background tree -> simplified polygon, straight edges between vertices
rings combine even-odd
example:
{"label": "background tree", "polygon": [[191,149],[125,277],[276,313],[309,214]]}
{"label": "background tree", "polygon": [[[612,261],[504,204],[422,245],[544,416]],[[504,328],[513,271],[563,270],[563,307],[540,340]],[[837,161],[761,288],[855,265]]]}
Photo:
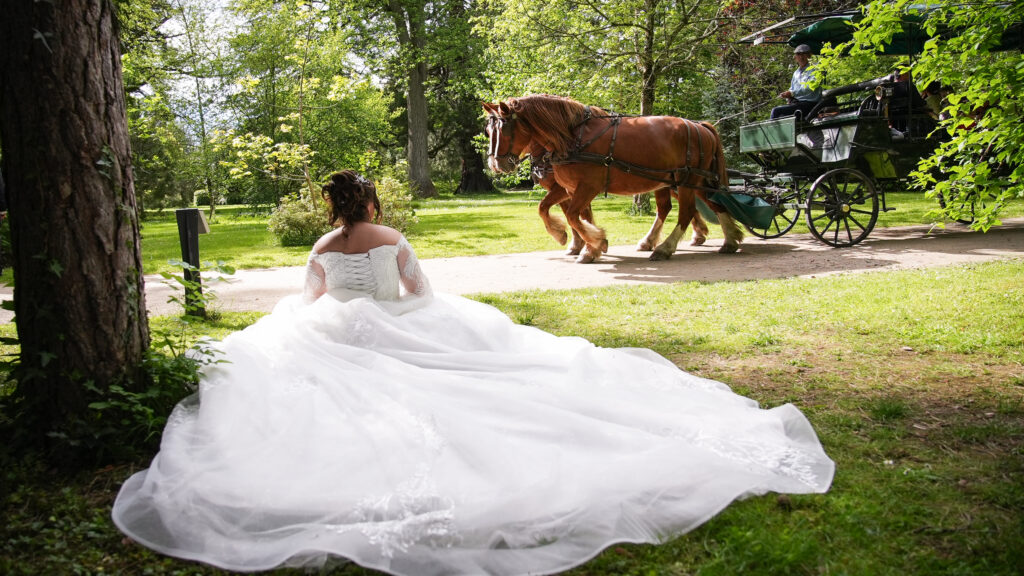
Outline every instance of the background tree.
{"label": "background tree", "polygon": [[430,123],[426,87],[429,67],[427,49],[433,27],[438,23],[431,12],[435,5],[425,0],[338,0],[336,7],[343,22],[358,35],[359,40],[353,44],[354,52],[367,64],[370,73],[381,79],[404,104],[404,108],[396,113],[404,121],[403,138],[407,161],[409,179],[420,197],[436,197],[437,191],[430,174],[429,151],[429,131]]}
{"label": "background tree", "polygon": [[165,1],[148,2],[122,0],[117,3],[118,22],[121,28],[122,72],[124,81],[136,196],[141,218],[145,217],[145,208],[157,208],[186,205],[192,201],[192,193],[198,185],[189,178],[191,172],[187,137],[174,112],[167,97],[172,92],[169,83],[171,75],[165,63],[168,47],[166,38],[161,31],[163,26],[171,17],[171,6]]}
{"label": "background tree", "polygon": [[386,156],[394,145],[386,97],[363,74],[352,55],[351,31],[343,24],[337,11],[322,2],[279,3],[259,0],[246,0],[233,4],[233,15],[240,23],[229,40],[235,58],[234,91],[226,100],[236,125],[228,142],[218,135],[218,142],[230,144],[235,153],[227,161],[236,177],[241,177],[249,198],[260,203],[277,203],[283,195],[295,193],[300,183],[308,189],[312,181],[318,182],[327,174],[342,167],[368,168],[367,156]]}
{"label": "background tree", "polygon": [[[21,439],[69,448],[79,437],[89,402],[116,381],[140,382],[140,367],[149,343],[144,298],[139,236],[114,6],[109,0],[69,0],[65,2],[7,2],[0,26],[0,129],[12,231],[17,329],[21,348],[16,386]],[[56,452],[63,464],[82,456],[69,449]]]}
{"label": "background tree", "polygon": [[464,2],[411,0],[362,0],[362,2],[339,2],[339,9],[346,14],[347,24],[359,30],[360,41],[356,43],[358,55],[396,96],[395,125],[400,126],[407,154],[410,179],[418,189],[418,196],[431,196],[437,194],[428,169],[432,158],[442,165],[458,164],[460,172],[459,191],[491,190],[491,183],[484,174],[482,158],[471,144],[472,136],[483,131],[479,116],[478,86],[482,80],[482,40],[473,33],[469,22],[477,10],[475,1]]}
{"label": "background tree", "polygon": [[431,157],[435,159],[435,164],[448,158],[459,175],[455,193],[491,192],[495,187],[485,171],[484,157],[473,139],[482,132],[479,94],[483,87],[486,63],[484,57],[486,44],[484,38],[474,31],[472,19],[476,13],[476,1],[465,2],[448,2],[441,6],[441,13],[446,24],[439,28],[430,47],[432,65],[429,71],[428,93],[430,97],[430,109],[432,141]]}
{"label": "background tree", "polygon": [[623,111],[644,114],[670,113],[656,97],[668,74],[684,77],[688,70],[705,70],[719,20],[719,2],[711,0],[618,0],[601,3],[575,0],[490,0],[486,5],[492,17],[482,24],[490,30],[494,51],[491,61],[499,65],[493,89],[506,96],[549,91]]}
{"label": "background tree", "polygon": [[180,91],[176,103],[193,151],[196,173],[199,177],[209,205],[210,218],[215,217],[215,209],[223,195],[223,173],[218,169],[217,158],[209,142],[212,132],[222,125],[218,114],[225,91],[223,85],[229,73],[225,69],[226,59],[222,38],[218,31],[225,29],[226,24],[220,21],[220,8],[214,0],[171,0],[170,7],[172,16],[166,31],[175,50],[169,52],[169,66],[175,70],[177,82],[174,88]]}

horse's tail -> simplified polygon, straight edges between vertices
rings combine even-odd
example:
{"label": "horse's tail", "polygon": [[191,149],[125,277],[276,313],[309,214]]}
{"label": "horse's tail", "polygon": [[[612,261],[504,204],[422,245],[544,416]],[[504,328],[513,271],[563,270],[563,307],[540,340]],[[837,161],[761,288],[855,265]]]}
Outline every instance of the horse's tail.
{"label": "horse's tail", "polygon": [[728,176],[724,150],[721,138],[713,124],[703,120],[701,123],[712,135],[714,140],[715,155],[712,170],[718,173],[718,188],[728,187]]}

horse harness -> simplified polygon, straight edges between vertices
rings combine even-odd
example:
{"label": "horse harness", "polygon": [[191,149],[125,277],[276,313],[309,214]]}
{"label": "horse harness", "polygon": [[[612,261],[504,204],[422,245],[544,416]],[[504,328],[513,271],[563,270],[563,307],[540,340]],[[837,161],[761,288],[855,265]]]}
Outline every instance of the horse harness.
{"label": "horse harness", "polygon": [[[561,165],[580,162],[606,166],[606,173],[604,193],[608,192],[611,171],[613,167],[627,174],[634,174],[653,181],[665,183],[674,189],[684,187],[699,189],[709,193],[720,192],[719,173],[693,167],[694,156],[693,143],[696,134],[699,151],[698,165],[703,165],[706,155],[703,143],[700,137],[698,125],[688,120],[684,120],[687,130],[687,165],[676,169],[655,169],[618,159],[614,157],[614,152],[619,124],[625,116],[620,114],[610,114],[606,116],[595,116],[588,105],[582,120],[575,126],[579,128],[576,147],[563,158],[552,158],[550,151],[540,159],[542,164]],[[584,144],[582,140],[583,132],[582,127],[594,118],[609,119],[608,125],[588,139]],[[605,134],[612,129],[612,135],[607,154],[603,154],[584,151]],[[710,186],[692,186],[683,184],[693,175],[702,176]]]}
{"label": "horse harness", "polygon": [[[517,117],[514,113],[509,118],[508,124],[511,128],[511,134],[506,154],[500,155],[498,153],[500,145],[500,135],[505,131],[505,120],[501,117],[495,114],[491,114],[488,119],[488,123],[491,130],[491,143],[489,144],[488,155],[499,161],[503,159],[507,160],[514,166],[519,166],[520,158],[512,152],[514,147],[515,131],[513,124]],[[497,139],[493,136],[495,128],[498,133]]]}
{"label": "horse harness", "polygon": [[[583,118],[572,128],[578,130],[575,146],[566,156],[555,158],[550,150],[541,156],[531,154],[531,176],[536,181],[540,181],[553,171],[554,166],[576,163],[586,163],[606,166],[604,194],[608,193],[611,171],[613,167],[629,174],[634,174],[653,181],[664,183],[675,189],[681,186],[698,189],[710,193],[721,191],[718,173],[693,167],[693,140],[696,133],[699,151],[698,164],[703,165],[706,155],[703,142],[700,138],[698,125],[688,120],[684,120],[687,128],[687,165],[676,169],[654,169],[614,158],[614,151],[619,126],[625,115],[615,114],[596,116],[592,113],[590,106],[586,106]],[[507,126],[512,129],[506,154],[499,155],[500,135],[506,128],[505,119],[493,114],[487,119],[491,126],[491,135],[497,129],[499,137],[493,138],[488,153],[497,160],[505,159],[515,166],[519,164],[521,158],[511,152],[514,147],[515,129],[513,124],[517,117],[514,113],[508,119]],[[608,125],[583,143],[583,126],[595,118],[609,119]],[[584,151],[605,134],[612,129],[612,135],[607,155]],[[700,186],[684,185],[685,181],[694,175],[702,177],[713,186]]]}

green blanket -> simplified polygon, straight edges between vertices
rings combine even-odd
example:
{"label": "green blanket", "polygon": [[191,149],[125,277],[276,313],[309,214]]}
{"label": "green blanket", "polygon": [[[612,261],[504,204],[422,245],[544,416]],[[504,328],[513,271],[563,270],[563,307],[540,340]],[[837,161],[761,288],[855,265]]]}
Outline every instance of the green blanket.
{"label": "green blanket", "polygon": [[[770,226],[775,215],[775,208],[763,200],[759,198],[739,193],[726,193],[715,192],[708,199],[725,207],[727,212],[739,222],[753,229],[766,229]],[[715,224],[719,224],[717,215],[702,201],[697,201],[697,209],[707,221]]]}

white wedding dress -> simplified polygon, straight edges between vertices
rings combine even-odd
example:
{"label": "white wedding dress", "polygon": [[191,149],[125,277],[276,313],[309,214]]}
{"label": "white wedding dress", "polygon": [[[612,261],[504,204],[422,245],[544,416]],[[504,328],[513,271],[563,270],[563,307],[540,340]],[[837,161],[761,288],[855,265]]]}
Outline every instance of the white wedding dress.
{"label": "white wedding dress", "polygon": [[405,239],[360,255],[311,254],[306,294],[316,294],[325,282],[328,294],[309,303],[298,295],[281,300],[273,313],[217,344],[227,362],[205,367],[199,393],[183,401],[171,415],[152,466],[126,480],[113,508],[114,522],[132,539],[159,552],[239,571],[255,571],[283,565],[316,565],[341,557],[389,573],[413,576],[548,574],[580,565],[614,542],[660,542],[695,528],[738,498],[769,492],[818,493],[828,490],[835,469],[805,417],[792,404],[764,410],[720,383],[688,374],[651,350],[598,348],[582,338],[560,337],[517,324],[492,307],[456,296],[432,293]]}

